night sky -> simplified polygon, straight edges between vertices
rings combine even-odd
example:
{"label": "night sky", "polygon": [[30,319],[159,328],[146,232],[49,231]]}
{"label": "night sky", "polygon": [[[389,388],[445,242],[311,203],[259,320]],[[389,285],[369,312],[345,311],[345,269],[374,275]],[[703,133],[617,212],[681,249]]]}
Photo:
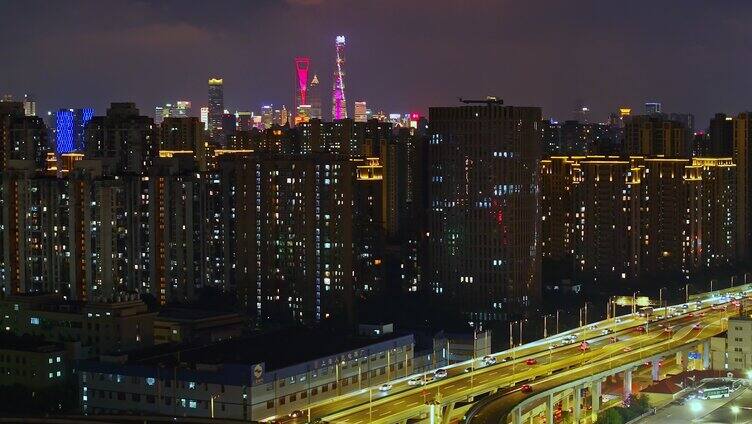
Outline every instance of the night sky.
{"label": "night sky", "polygon": [[397,1],[331,0],[125,1],[56,1],[0,0],[0,93],[34,93],[40,112],[61,107],[94,106],[101,114],[110,101],[135,101],[144,113],[153,115],[154,106],[181,99],[194,101],[194,115],[206,101],[206,79],[211,75],[224,76],[226,109],[259,111],[261,104],[292,105],[295,55],[310,55],[313,69],[321,78],[324,111],[328,111],[334,58],[334,37],[342,33],[348,38],[346,87],[351,115],[353,100],[365,99],[374,111],[426,113],[428,106],[456,104],[456,98],[498,94],[507,104],[543,106],[544,115],[567,120],[580,100],[591,108],[593,120],[602,120],[621,104],[641,110],[645,100],[661,101],[666,112],[691,112],[697,116],[697,126],[704,129],[711,114],[752,109],[752,0],[613,1],[609,0],[543,1],[407,0]]}

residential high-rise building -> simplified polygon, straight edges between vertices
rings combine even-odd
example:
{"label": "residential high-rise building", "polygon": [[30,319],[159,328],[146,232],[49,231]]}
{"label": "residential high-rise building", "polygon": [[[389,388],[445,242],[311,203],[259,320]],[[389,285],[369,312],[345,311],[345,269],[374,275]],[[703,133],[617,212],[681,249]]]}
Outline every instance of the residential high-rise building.
{"label": "residential high-rise building", "polygon": [[649,156],[662,155],[668,157],[689,157],[690,151],[690,145],[689,134],[686,127],[682,123],[666,119],[665,115],[658,114],[638,115],[631,116],[625,120],[624,141],[625,154],[632,156],[638,155]]}
{"label": "residential high-rise building", "polygon": [[745,241],[737,233],[744,228],[738,222],[739,217],[734,213],[740,200],[737,184],[738,172],[738,165],[733,163],[732,158],[693,158],[693,165],[699,167],[702,180],[702,212],[703,216],[702,225],[702,265],[707,269],[728,269],[736,265],[740,255],[745,252],[736,245]]}
{"label": "residential high-rise building", "polygon": [[354,122],[367,122],[367,106],[365,101],[356,101],[354,104]]}
{"label": "residential high-rise building", "polygon": [[132,103],[112,103],[105,116],[97,116],[92,118],[86,127],[85,136],[84,152],[87,159],[99,158],[112,160],[116,167],[116,172],[139,174],[146,172],[157,155],[158,144],[154,122],[152,118],[140,115],[139,109]]}
{"label": "residential high-rise building", "polygon": [[59,154],[74,152],[75,151],[80,152],[85,149],[84,131],[85,127],[92,118],[95,111],[91,108],[85,108],[83,109],[60,109],[56,115],[56,152]]}
{"label": "residential high-rise building", "polygon": [[274,123],[274,113],[272,105],[264,105],[261,109],[261,122],[264,128],[270,128]]}
{"label": "residential high-rise building", "polygon": [[208,82],[209,86],[208,93],[208,129],[211,139],[214,140],[218,138],[221,134],[222,116],[224,112],[223,80],[220,78],[210,78]]}
{"label": "residential high-rise building", "polygon": [[430,134],[427,163],[429,203],[428,222],[428,272],[425,278],[428,289],[457,300],[462,310],[474,320],[503,319],[519,305],[524,305],[540,295],[540,233],[537,189],[538,177],[540,108],[504,106],[490,97],[486,103],[455,107],[433,107],[429,109]]}
{"label": "residential high-rise building", "polygon": [[[43,120],[35,116],[25,116],[22,102],[0,102],[0,170],[7,169],[10,165],[34,168],[44,168],[48,153],[54,151],[48,139],[48,132]],[[18,161],[29,161],[30,165],[22,164]],[[10,162],[14,161],[15,165]]]}
{"label": "residential high-rise building", "polygon": [[348,159],[319,154],[305,158],[283,157],[272,155],[254,155],[243,169],[243,183],[248,188],[241,191],[250,197],[239,204],[257,205],[239,211],[240,216],[251,224],[253,228],[239,236],[243,239],[239,244],[237,272],[239,295],[249,309],[255,309],[260,318],[284,322],[290,321],[309,322],[351,319],[353,298],[352,195],[352,165]]}
{"label": "residential high-rise building", "polygon": [[711,157],[729,157],[733,155],[734,147],[734,118],[722,113],[717,113],[710,121],[708,132],[708,138],[706,148],[701,149],[704,156]]}
{"label": "residential high-rise building", "polygon": [[639,231],[637,227],[640,220],[640,173],[629,160],[607,160],[595,157],[579,161],[581,175],[576,182],[580,185],[575,194],[573,251],[576,275],[596,284],[612,284],[618,281],[634,281],[639,275]]}
{"label": "residential high-rise building", "polygon": [[746,261],[750,260],[750,250],[752,246],[752,112],[744,112],[737,115],[733,120],[733,161],[736,166],[736,184],[737,190],[736,199],[737,215],[736,213],[737,256],[739,260]]}
{"label": "residential high-rise building", "polygon": [[336,57],[334,74],[333,79],[332,102],[332,119],[335,120],[344,119],[348,117],[347,112],[347,105],[345,93],[345,84],[344,80],[345,74],[345,37],[341,35],[336,37],[335,43],[336,51]]}

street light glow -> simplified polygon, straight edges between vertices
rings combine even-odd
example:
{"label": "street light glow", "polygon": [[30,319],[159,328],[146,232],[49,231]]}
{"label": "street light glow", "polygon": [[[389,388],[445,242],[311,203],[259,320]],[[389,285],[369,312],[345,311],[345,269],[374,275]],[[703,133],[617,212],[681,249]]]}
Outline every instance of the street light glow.
{"label": "street light glow", "polygon": [[740,410],[739,406],[733,405],[735,406],[731,406],[731,412],[736,415],[737,414],[741,411]]}
{"label": "street light glow", "polygon": [[696,401],[691,402],[690,407],[691,411],[695,413],[701,412],[703,408],[701,403],[699,401],[695,400]]}

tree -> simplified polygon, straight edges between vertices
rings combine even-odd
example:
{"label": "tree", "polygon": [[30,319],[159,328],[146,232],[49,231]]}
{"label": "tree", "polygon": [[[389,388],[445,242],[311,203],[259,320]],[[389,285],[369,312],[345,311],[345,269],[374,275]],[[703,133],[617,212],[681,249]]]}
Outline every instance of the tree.
{"label": "tree", "polygon": [[624,420],[619,413],[615,408],[610,408],[600,413],[597,420],[597,424],[623,424]]}

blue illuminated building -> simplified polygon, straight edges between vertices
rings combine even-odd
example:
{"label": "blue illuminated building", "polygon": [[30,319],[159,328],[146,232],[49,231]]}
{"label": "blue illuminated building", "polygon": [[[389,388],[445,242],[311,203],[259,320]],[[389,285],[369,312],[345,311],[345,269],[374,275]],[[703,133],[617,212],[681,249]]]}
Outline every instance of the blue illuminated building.
{"label": "blue illuminated building", "polygon": [[82,151],[84,148],[84,128],[93,116],[94,112],[93,108],[82,108],[80,109],[59,109],[56,115],[56,150],[57,154],[68,153],[75,151]]}

